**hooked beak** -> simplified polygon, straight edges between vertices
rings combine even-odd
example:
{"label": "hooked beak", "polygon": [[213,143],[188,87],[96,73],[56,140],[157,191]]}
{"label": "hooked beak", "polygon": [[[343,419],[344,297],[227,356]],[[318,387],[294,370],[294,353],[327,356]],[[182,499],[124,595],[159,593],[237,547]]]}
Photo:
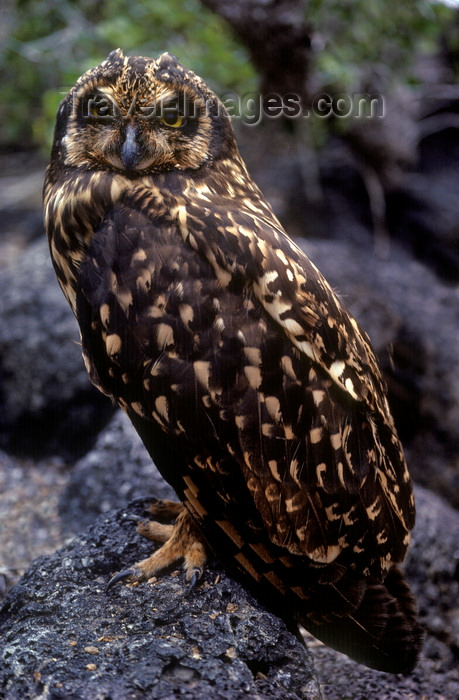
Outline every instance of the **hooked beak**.
{"label": "hooked beak", "polygon": [[127,171],[135,170],[136,165],[138,165],[142,158],[141,148],[140,147],[136,140],[137,130],[133,124],[128,124],[126,131],[125,139],[120,152],[121,159]]}

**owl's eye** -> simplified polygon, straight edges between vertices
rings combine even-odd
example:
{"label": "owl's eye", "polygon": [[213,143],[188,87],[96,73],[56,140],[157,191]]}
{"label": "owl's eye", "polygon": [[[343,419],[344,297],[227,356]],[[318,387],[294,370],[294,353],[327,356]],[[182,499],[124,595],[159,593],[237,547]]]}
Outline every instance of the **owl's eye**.
{"label": "owl's eye", "polygon": [[87,98],[83,107],[84,110],[87,116],[94,119],[111,119],[116,116],[116,109],[114,103],[107,96],[99,95],[92,95]]}
{"label": "owl's eye", "polygon": [[178,110],[174,109],[165,109],[159,117],[159,121],[166,126],[173,128],[180,128],[186,123],[186,119]]}

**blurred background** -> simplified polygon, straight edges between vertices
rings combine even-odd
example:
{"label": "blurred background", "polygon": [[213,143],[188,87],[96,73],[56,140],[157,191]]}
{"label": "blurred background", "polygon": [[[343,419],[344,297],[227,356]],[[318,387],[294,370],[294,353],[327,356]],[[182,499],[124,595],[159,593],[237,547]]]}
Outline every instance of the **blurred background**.
{"label": "blurred background", "polygon": [[[459,108],[459,2],[350,0],[90,0],[3,0],[0,12],[0,518],[7,526],[0,528],[0,593],[5,592],[38,554],[50,552],[103,511],[123,504],[130,498],[145,495],[143,486],[149,467],[135,440],[108,401],[89,385],[80,355],[77,326],[53,276],[42,223],[41,192],[58,103],[77,78],[119,46],[127,53],[153,56],[168,50],[207,81],[218,95],[296,94],[309,116],[294,119],[265,117],[255,125],[242,117],[233,121],[243,159],[290,235],[297,239],[370,334],[384,371],[390,401],[415,482],[443,501],[459,519]],[[448,663],[457,659],[459,646],[458,550],[448,560],[440,636],[450,639]],[[312,110],[320,94],[334,102],[361,94],[377,96],[384,113],[341,116],[338,108],[324,116]],[[114,461],[120,481],[112,480]]]}

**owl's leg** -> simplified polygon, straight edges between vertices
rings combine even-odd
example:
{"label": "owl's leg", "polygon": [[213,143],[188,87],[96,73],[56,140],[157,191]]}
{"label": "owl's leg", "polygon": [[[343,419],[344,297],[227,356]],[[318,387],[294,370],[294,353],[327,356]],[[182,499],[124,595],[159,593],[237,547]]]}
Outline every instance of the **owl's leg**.
{"label": "owl's leg", "polygon": [[147,580],[160,571],[170,568],[182,559],[187,581],[193,586],[201,578],[207,557],[206,547],[202,536],[188,513],[181,504],[163,501],[151,508],[152,512],[159,514],[155,508],[160,507],[162,517],[168,511],[164,503],[173,505],[178,515],[174,525],[166,525],[153,521],[139,524],[138,529],[141,534],[153,540],[164,544],[149,557],[137,563],[132,567],[117,574],[110,580],[107,586],[107,590],[117,582],[124,579],[130,582],[138,582]]}
{"label": "owl's leg", "polygon": [[[165,525],[155,519],[139,522],[137,527],[139,534],[157,543],[165,543],[171,537],[174,525]],[[176,519],[180,513],[185,509],[182,503],[165,499],[159,499],[149,503],[149,512],[160,521]]]}
{"label": "owl's leg", "polygon": [[[167,542],[172,535],[175,526],[170,524],[166,525],[156,520],[146,520],[138,523],[137,527],[138,533],[154,542],[163,544]],[[149,510],[151,514],[160,520],[167,520],[176,519],[180,513],[184,512],[184,507],[182,503],[165,499],[159,499],[149,504]]]}
{"label": "owl's leg", "polygon": [[177,517],[184,509],[184,505],[180,502],[164,499],[158,499],[151,502],[149,508],[150,513],[161,520],[172,519]]}

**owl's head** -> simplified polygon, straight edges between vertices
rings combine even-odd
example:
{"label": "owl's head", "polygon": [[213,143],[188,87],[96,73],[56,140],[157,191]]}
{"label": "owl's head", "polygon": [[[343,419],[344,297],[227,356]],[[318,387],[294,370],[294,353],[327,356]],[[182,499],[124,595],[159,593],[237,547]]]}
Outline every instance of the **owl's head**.
{"label": "owl's head", "polygon": [[120,49],[114,51],[98,66],[81,76],[59,107],[53,148],[52,161],[64,167],[115,171],[133,177],[173,170],[186,171],[199,169],[203,165],[232,155],[236,149],[234,136],[230,120],[222,104],[204,81],[180,64],[172,54],[164,53],[156,60],[147,58],[125,56]]}

